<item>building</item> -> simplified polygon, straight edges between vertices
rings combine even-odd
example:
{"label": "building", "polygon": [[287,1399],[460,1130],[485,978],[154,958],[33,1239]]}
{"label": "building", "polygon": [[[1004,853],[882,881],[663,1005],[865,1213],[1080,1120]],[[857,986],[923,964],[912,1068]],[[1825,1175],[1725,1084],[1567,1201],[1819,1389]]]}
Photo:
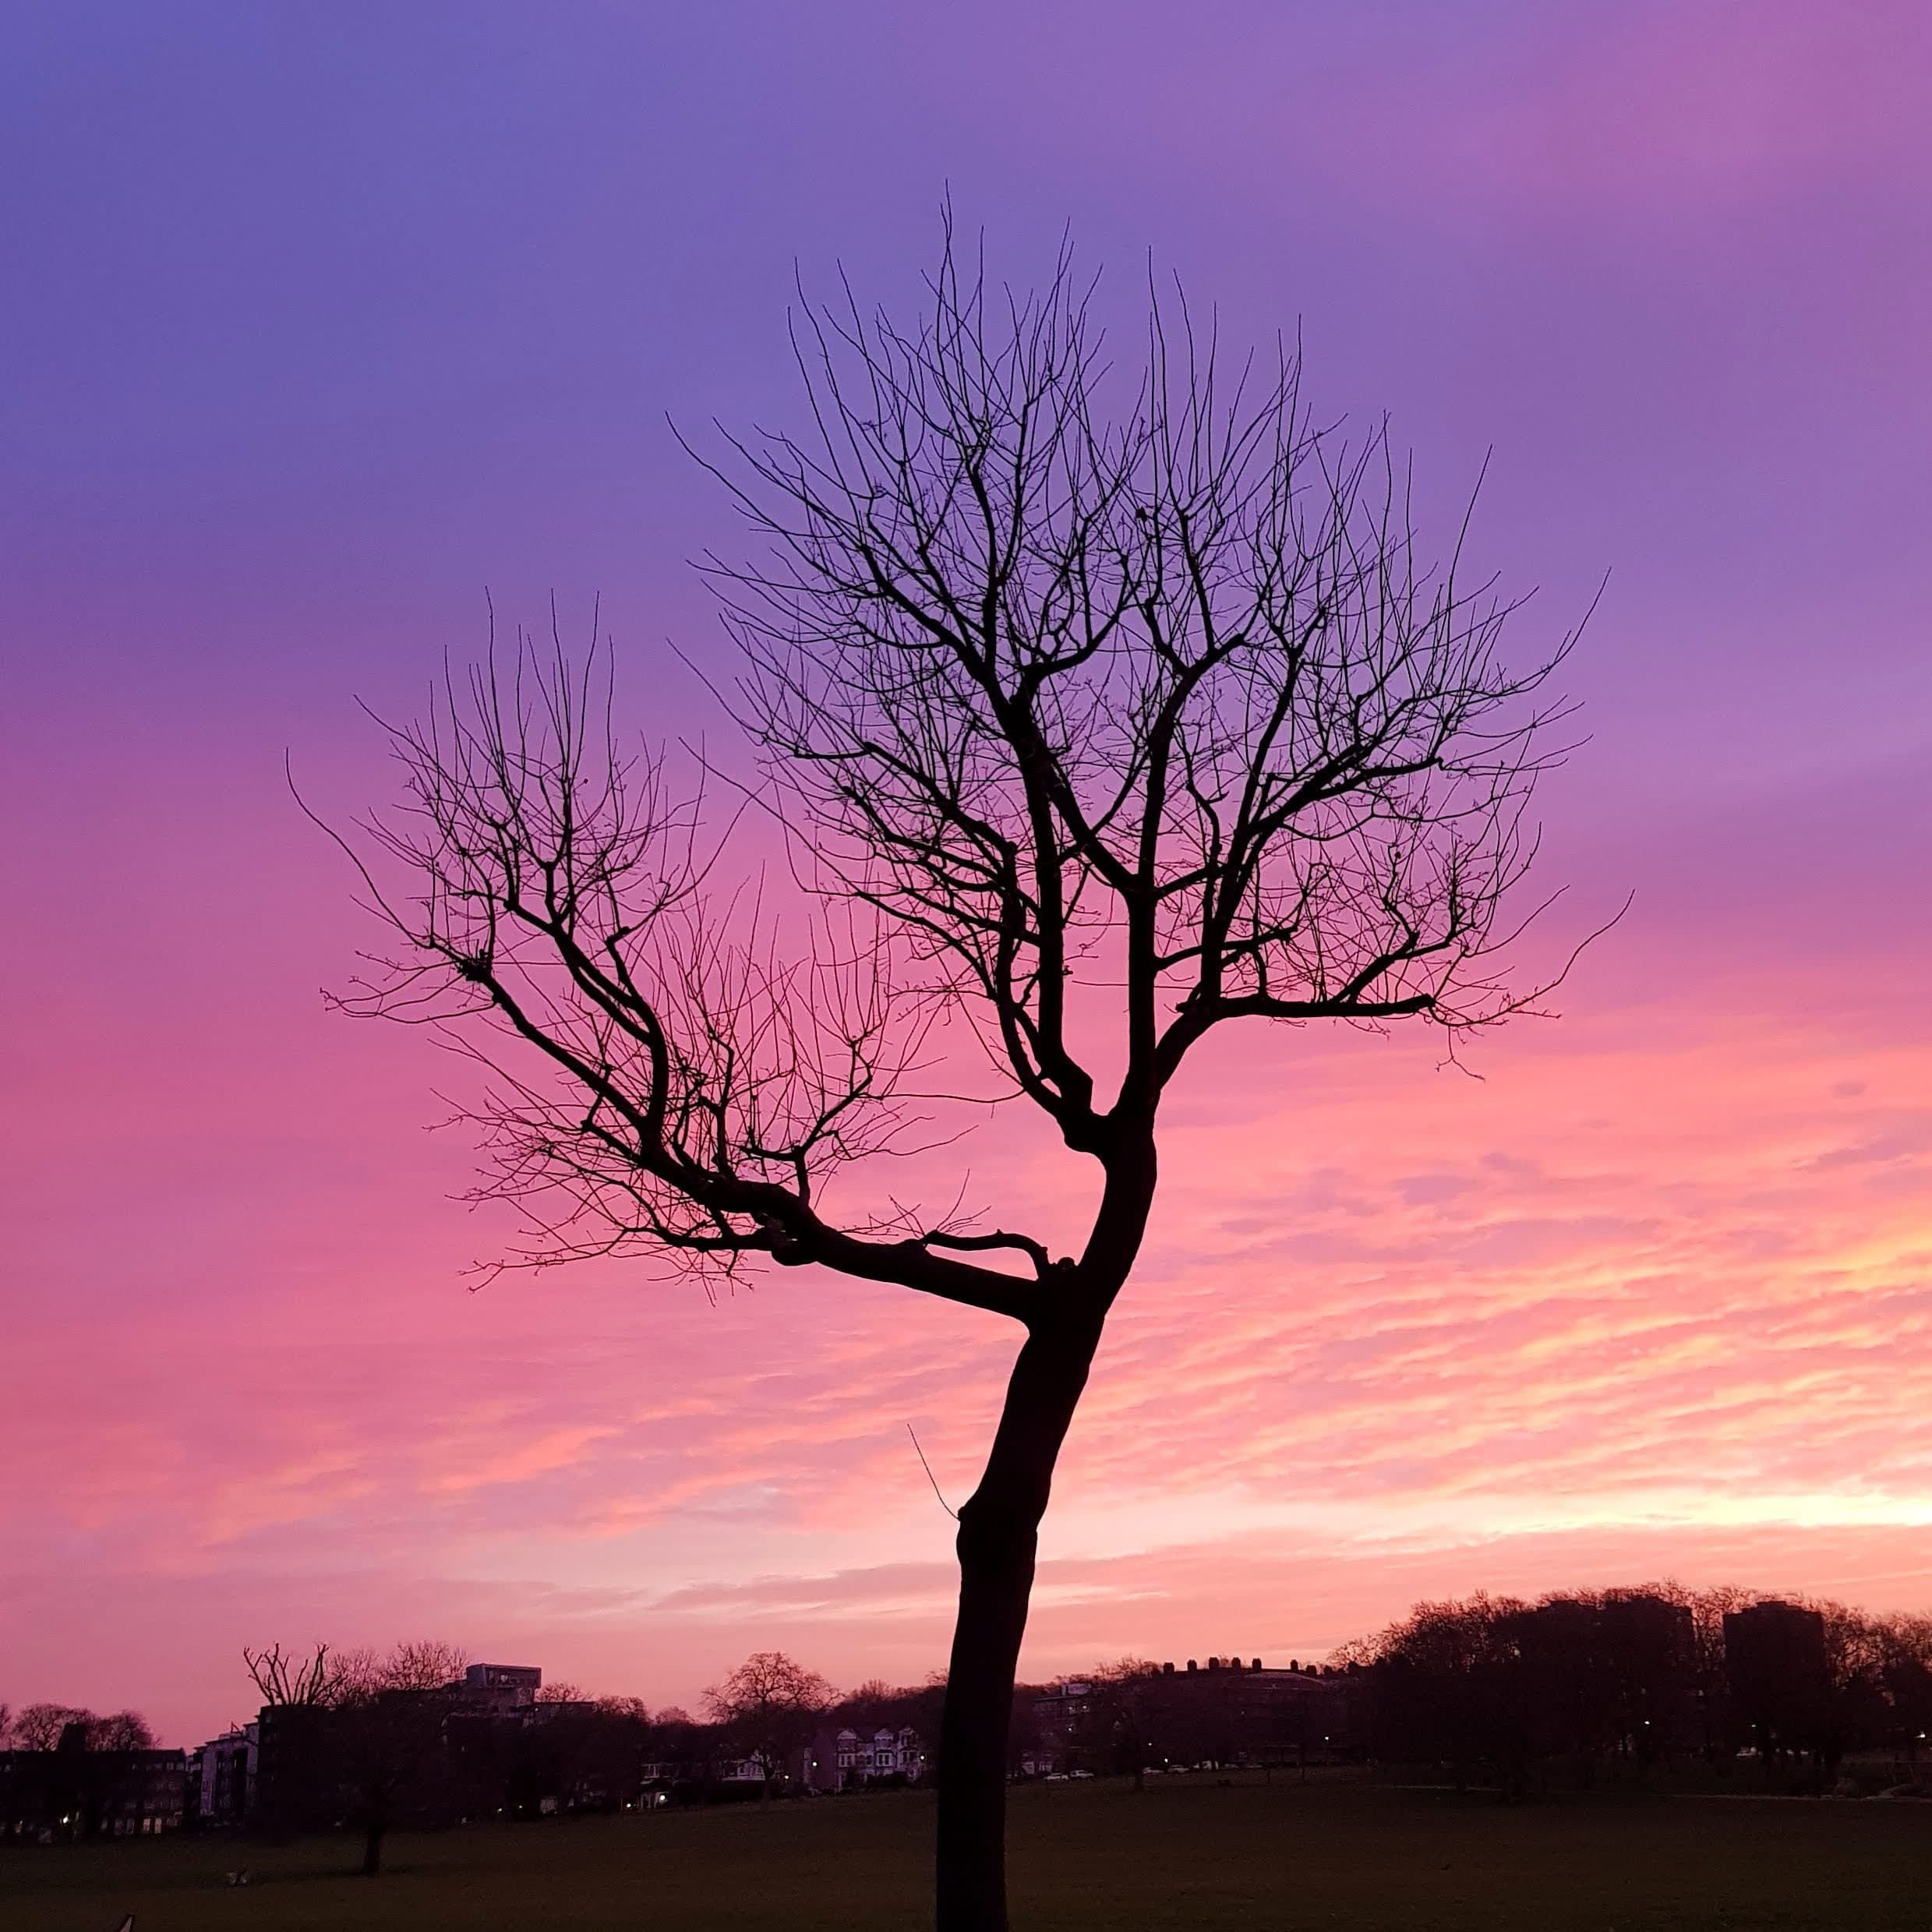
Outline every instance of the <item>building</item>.
{"label": "building", "polygon": [[1346,1686],[1338,1676],[1293,1661],[1285,1668],[1265,1666],[1259,1657],[1245,1665],[1239,1657],[1210,1657],[1202,1669],[1189,1659],[1184,1671],[1167,1663],[1148,1680],[1142,1697],[1142,1743],[1148,1764],[1246,1762],[1266,1764],[1333,1761],[1344,1754],[1349,1729]]}
{"label": "building", "polygon": [[333,1822],[338,1814],[337,1785],[328,1762],[329,1711],[313,1704],[288,1704],[263,1705],[257,1720],[254,1794],[250,1816],[270,1833],[291,1832]]}
{"label": "building", "polygon": [[1263,1764],[1334,1761],[1347,1754],[1351,1732],[1347,1686],[1340,1675],[1292,1662],[1285,1669],[1265,1667],[1261,1658],[1210,1656],[1204,1668],[1192,1658],[1181,1669],[1168,1662],[1136,1677],[1066,1680],[1035,1697],[1015,1767],[1023,1776],[1244,1763]]}
{"label": "building", "polygon": [[99,1767],[99,1787],[102,1793],[96,1816],[97,1832],[108,1837],[162,1833],[180,1829],[185,1821],[186,1756],[180,1750],[89,1753],[94,1759],[108,1761]]}
{"label": "building", "polygon": [[181,1750],[90,1750],[75,1735],[81,1727],[72,1725],[58,1748],[44,1751],[0,1751],[0,1838],[42,1842],[157,1835],[179,1829],[186,1818],[187,1758]]}
{"label": "building", "polygon": [[496,1717],[528,1716],[533,1715],[542,1679],[539,1667],[483,1663],[469,1665],[451,1690],[467,1710]]}
{"label": "building", "polygon": [[804,1754],[803,1782],[810,1789],[838,1792],[870,1785],[917,1783],[924,1779],[927,1760],[919,1734],[912,1727],[881,1725],[869,1729],[847,1725],[821,1729]]}
{"label": "building", "polygon": [[1086,1766],[1083,1761],[1090,1750],[1098,1750],[1093,1684],[1086,1679],[1068,1679],[1051,1686],[1032,1698],[1025,1724],[1016,1726],[1012,1769],[1023,1777],[1051,1776]]}
{"label": "building", "polygon": [[1506,1632],[1514,1644],[1517,1682],[1513,1693],[1521,1747],[1531,1756],[1606,1757],[1644,1766],[1695,1743],[1697,1731],[1696,1634],[1690,1605],[1648,1591],[1616,1592],[1598,1598],[1553,1597],[1509,1617]]}
{"label": "building", "polygon": [[189,1776],[194,1817],[203,1824],[236,1824],[245,1821],[253,1813],[258,1768],[260,1726],[259,1722],[235,1728],[189,1753]]}
{"label": "building", "polygon": [[1829,1753],[1833,1741],[1834,1701],[1824,1618],[1818,1611],[1778,1599],[1768,1599],[1725,1615],[1723,1623],[1725,1674],[1731,1701],[1732,1725],[1767,1759],[1786,1752]]}

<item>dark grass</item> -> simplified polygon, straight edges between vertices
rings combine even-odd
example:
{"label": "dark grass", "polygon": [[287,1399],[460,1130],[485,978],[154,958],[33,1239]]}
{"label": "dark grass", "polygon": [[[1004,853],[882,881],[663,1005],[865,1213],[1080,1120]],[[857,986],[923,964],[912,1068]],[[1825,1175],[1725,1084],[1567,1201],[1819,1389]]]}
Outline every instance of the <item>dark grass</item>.
{"label": "dark grass", "polygon": [[[1023,1788],[1013,1796],[1014,1904],[1019,1932],[1086,1932],[1086,1928],[1347,1928],[1349,1932],[1658,1932],[1722,1927],[1729,1932],[1923,1932],[1932,1925],[1932,1804],[1604,1796],[1505,1807],[1487,1797],[1379,1789],[1354,1782],[1222,1785],[1203,1778],[1159,1780],[1140,1796],[1114,1783]],[[393,1840],[390,1870],[374,1881],[348,1875],[358,1849],[344,1837],[280,1847],[196,1838],[0,1852],[0,1928],[12,1932],[108,1932],[131,1910],[140,1932],[226,1932],[227,1928],[409,1928],[436,1932],[609,1932],[616,1928],[717,1928],[719,1932],[898,1932],[925,1923],[931,1798],[905,1794],[805,1803],[480,1828]],[[222,1872],[244,1863],[256,1877],[245,1891],[224,1888]]]}

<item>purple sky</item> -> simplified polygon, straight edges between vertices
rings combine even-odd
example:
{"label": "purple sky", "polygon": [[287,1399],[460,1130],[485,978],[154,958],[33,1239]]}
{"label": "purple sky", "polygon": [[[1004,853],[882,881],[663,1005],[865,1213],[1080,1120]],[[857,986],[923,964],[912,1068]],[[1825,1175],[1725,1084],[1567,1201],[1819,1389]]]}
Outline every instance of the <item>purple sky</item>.
{"label": "purple sky", "polygon": [[[0,1700],[138,1701],[173,1735],[232,1715],[236,1646],[406,1633],[517,1646],[595,1687],[687,1699],[754,1640],[784,1641],[836,1676],[917,1674],[939,1659],[944,1521],[902,1443],[909,1415],[968,1481],[999,1364],[994,1339],[869,1292],[827,1344],[795,1284],[714,1312],[619,1280],[507,1284],[466,1296],[456,1272],[492,1232],[450,1205],[468,1160],[446,1137],[415,1042],[326,1019],[318,985],[341,980],[360,934],[341,867],[298,818],[281,775],[347,814],[390,781],[354,698],[406,712],[447,652],[511,617],[584,633],[599,597],[639,722],[670,733],[718,728],[666,645],[719,651],[686,558],[733,539],[666,416],[743,426],[796,406],[783,322],[795,270],[903,306],[953,207],[1024,282],[1066,230],[1129,316],[1150,252],[1238,341],[1302,328],[1310,394],[1417,450],[1424,501],[1439,512],[1493,453],[1475,546],[1510,585],[1528,652],[1579,616],[1606,569],[1609,588],[1574,666],[1593,740],[1549,795],[1552,882],[1573,881],[1580,919],[1639,894],[1566,1001],[1575,1017],[1497,1058],[1482,1100],[1444,1097],[1425,1048],[1361,1079],[1324,1047],[1312,1077],[1230,1065],[1203,1090],[1201,1146],[1222,1114],[1333,1142],[1319,1187],[1305,1164],[1176,1155],[1184,1185],[1057,1549],[1075,1582],[1045,1596],[1031,1668],[1097,1651],[1312,1648],[1395,1613],[1414,1591],[1654,1570],[1729,1547],[1770,1581],[1932,1601],[1927,977],[1932,15],[1923,5],[164,5],[16,1],[0,24]],[[1356,1298],[1284,1298],[1270,1390],[1314,1374],[1319,1438],[1272,1435],[1263,1385],[1176,1340],[1204,1230],[1235,1231],[1287,1200],[1323,1282],[1492,1265],[1516,1312],[1483,1346],[1503,1364],[1460,1448],[1443,1418],[1399,1422],[1390,1385],[1323,1367],[1354,1345]],[[1508,1392],[1591,1387],[1584,1329],[1544,1320],[1567,1266],[1651,1311],[1690,1309],[1693,1355],[1633,1355],[1617,1402],[1570,1422],[1574,1479],[1484,1485],[1525,1424]],[[1455,1249],[1436,1132],[1498,1163],[1577,1136],[1570,1208],[1553,1180],[1485,1210],[1488,1247]],[[1385,1511],[1344,1528],[1312,1490],[1289,1529],[1263,1509],[1343,1445]],[[1667,1400],[1679,1442],[1718,1475],[1684,1495],[1626,1472]],[[1371,1179],[1391,1136],[1418,1217],[1371,1241]],[[1801,1277],[1817,1302],[1773,1369],[1754,1312]],[[1129,1556],[1170,1581],[1126,1601],[1093,1581]],[[1191,1428],[1167,1428],[1134,1392],[1192,1390]],[[1238,1603],[1243,1627],[1191,1638],[1205,1605]],[[873,1535],[853,1528],[851,1499],[893,1488]]]}

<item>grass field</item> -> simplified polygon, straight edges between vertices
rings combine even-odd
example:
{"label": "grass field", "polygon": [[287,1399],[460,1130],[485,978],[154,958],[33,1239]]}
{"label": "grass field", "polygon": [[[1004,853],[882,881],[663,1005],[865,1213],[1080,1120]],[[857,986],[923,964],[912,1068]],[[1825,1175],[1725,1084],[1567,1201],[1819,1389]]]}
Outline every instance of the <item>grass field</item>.
{"label": "grass field", "polygon": [[[1371,1932],[1659,1932],[1682,1928],[1819,1932],[1923,1932],[1932,1923],[1932,1806],[1741,1799],[1602,1798],[1504,1807],[1483,1798],[1381,1790],[1354,1783],[1219,1784],[1164,1779],[1139,1796],[1115,1784],[1024,1788],[1014,1793],[1013,1898],[1020,1932],[1272,1927]],[[0,1852],[0,1927],[5,1932],[110,1932],[132,1910],[140,1932],[227,1932],[228,1928],[380,1928],[429,1932],[608,1932],[615,1928],[703,1928],[705,1932],[900,1932],[924,1923],[931,1798],[904,1794],[802,1804],[492,1827],[394,1840],[390,1872],[373,1881],[346,1875],[357,1849],[345,1838],[277,1848],[194,1838]],[[247,1890],[224,1888],[224,1868],[245,1862],[255,1874]]]}

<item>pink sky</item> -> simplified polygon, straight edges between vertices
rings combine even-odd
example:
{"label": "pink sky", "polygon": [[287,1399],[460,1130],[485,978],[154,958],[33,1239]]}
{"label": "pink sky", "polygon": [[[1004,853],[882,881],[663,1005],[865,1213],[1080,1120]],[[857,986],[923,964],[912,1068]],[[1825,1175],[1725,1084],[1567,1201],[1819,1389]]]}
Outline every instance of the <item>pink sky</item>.
{"label": "pink sky", "polygon": [[[785,1647],[838,1679],[919,1677],[944,1660],[950,1538],[905,1426],[954,1502],[971,1486],[1012,1347],[1003,1325],[892,1291],[789,1274],[721,1301],[621,1268],[463,1284],[504,1231],[451,1203],[470,1171],[461,1137],[426,1136],[447,1069],[415,1037],[323,1015],[362,934],[341,869],[286,798],[282,753],[338,815],[390,783],[354,696],[406,709],[447,650],[475,645],[485,585],[513,615],[602,602],[638,722],[670,733],[719,729],[665,646],[722,649],[683,558],[730,529],[662,430],[662,416],[766,419],[788,406],[782,316],[793,260],[901,291],[930,250],[941,186],[1025,274],[1065,222],[1127,294],[1150,243],[1244,331],[1302,318],[1313,385],[1338,410],[1392,407],[1439,502],[1496,448],[1478,542],[1511,583],[1543,586],[1517,633],[1527,654],[1612,581],[1574,671],[1594,740],[1549,789],[1547,878],[1572,884],[1577,925],[1637,895],[1564,992],[1560,1022],[1516,1026],[1448,1071],[1430,1039],[1249,1034],[1194,1072],[1169,1111],[1164,1199],[1062,1464],[1024,1667],[1039,1676],[1114,1654],[1307,1655],[1390,1619],[1417,1595],[1677,1576],[1932,1608],[1932,1029],[1927,1019],[1928,472],[1927,23],[1917,7],[1395,5],[1206,8],[1185,45],[1164,44],[1163,10],[990,7],[942,27],[852,3],[781,26],[726,5],[676,22],[644,9],[420,8],[392,35],[377,12],[30,7],[0,75],[0,125],[37,192],[5,211],[12,471],[0,486],[4,1058],[0,1061],[0,1700],[137,1705],[178,1743],[245,1713],[241,1644],[436,1634],[603,1690],[687,1703],[751,1648]],[[973,1196],[1064,1241],[1085,1181],[1028,1125],[998,1124],[970,1145]]]}

